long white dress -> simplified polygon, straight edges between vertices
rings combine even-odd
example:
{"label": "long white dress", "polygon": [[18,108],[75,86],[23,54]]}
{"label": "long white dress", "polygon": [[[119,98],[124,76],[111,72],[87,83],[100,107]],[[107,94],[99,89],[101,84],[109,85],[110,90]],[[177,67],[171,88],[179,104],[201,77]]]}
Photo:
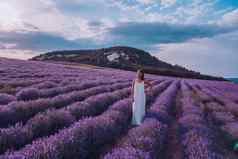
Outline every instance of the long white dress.
{"label": "long white dress", "polygon": [[132,107],[132,119],[131,124],[134,125],[140,125],[143,120],[143,119],[145,115],[145,106],[146,102],[145,97],[144,85],[144,81],[142,82],[137,82],[135,79],[134,90],[134,101]]}

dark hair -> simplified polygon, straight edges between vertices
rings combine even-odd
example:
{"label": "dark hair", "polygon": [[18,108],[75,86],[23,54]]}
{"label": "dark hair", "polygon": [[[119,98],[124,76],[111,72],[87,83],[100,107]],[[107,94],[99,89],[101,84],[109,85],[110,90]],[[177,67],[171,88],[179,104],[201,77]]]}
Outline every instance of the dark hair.
{"label": "dark hair", "polygon": [[144,80],[144,70],[142,69],[137,70],[142,74],[141,76],[141,80]]}

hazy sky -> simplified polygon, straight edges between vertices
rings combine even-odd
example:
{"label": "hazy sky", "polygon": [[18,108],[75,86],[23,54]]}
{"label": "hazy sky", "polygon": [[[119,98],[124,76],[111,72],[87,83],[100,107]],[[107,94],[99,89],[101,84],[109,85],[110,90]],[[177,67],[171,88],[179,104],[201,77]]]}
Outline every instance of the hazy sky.
{"label": "hazy sky", "polygon": [[174,64],[178,64],[197,71],[207,74],[230,77],[238,77],[238,0],[0,0],[0,56],[15,58],[26,59],[35,55],[52,50],[73,49],[94,48],[107,47],[115,45],[125,45],[144,49],[161,59]]}

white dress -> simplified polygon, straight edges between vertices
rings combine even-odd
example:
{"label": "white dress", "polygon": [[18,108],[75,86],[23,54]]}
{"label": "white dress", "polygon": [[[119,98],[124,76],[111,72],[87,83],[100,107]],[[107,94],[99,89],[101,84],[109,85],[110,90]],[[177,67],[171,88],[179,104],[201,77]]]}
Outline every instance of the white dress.
{"label": "white dress", "polygon": [[132,107],[132,119],[131,124],[134,125],[140,125],[143,120],[145,113],[145,104],[146,104],[144,88],[144,81],[142,82],[137,82],[135,79],[134,88],[134,101]]}

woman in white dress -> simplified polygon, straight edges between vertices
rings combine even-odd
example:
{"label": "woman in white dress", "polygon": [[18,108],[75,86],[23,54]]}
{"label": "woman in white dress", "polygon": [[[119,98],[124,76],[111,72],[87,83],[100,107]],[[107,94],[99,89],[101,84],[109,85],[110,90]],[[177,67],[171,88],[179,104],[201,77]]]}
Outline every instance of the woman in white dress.
{"label": "woman in white dress", "polygon": [[152,85],[151,86],[150,82],[145,80],[144,77],[144,73],[141,69],[137,71],[137,78],[133,81],[132,88],[133,99],[132,112],[132,119],[131,124],[134,125],[140,125],[143,120],[143,119],[145,115],[145,109],[146,99],[145,90],[149,85],[150,89]]}

